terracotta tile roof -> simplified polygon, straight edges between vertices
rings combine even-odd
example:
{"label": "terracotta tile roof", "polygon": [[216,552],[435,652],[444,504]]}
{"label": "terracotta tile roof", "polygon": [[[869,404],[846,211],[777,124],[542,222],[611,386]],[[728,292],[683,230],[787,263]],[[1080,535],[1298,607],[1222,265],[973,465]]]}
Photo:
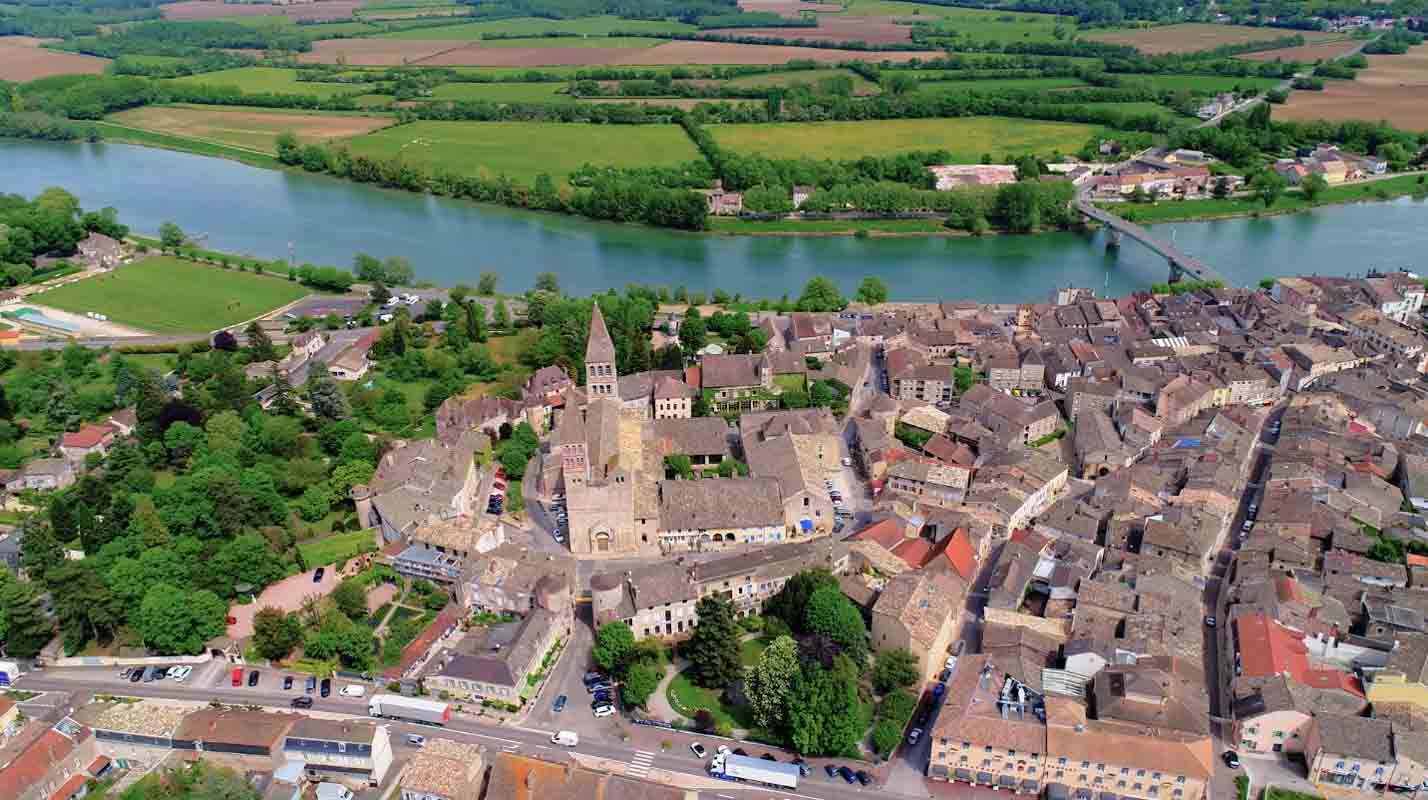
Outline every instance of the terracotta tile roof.
{"label": "terracotta tile roof", "polygon": [[1239,642],[1243,677],[1252,678],[1285,675],[1298,684],[1313,688],[1341,690],[1361,697],[1365,694],[1357,678],[1347,673],[1335,670],[1311,668],[1302,636],[1261,614],[1240,616],[1235,623]]}
{"label": "terracotta tile roof", "polygon": [[1410,567],[1428,567],[1428,556],[1416,554],[1407,554],[1407,565]]}
{"label": "terracotta tile roof", "polygon": [[76,774],[63,784],[60,788],[50,795],[50,800],[69,800],[82,790],[88,781],[90,776],[83,774]]}
{"label": "terracotta tile roof", "polygon": [[61,441],[61,446],[82,449],[88,449],[97,446],[108,436],[112,435],[116,430],[108,424],[92,425],[86,425],[77,432],[63,434]]}
{"label": "terracotta tile roof", "polygon": [[852,541],[868,541],[875,542],[890,551],[899,545],[904,540],[903,523],[895,518],[885,519],[859,531],[848,538]]}
{"label": "terracotta tile roof", "polygon": [[911,539],[906,539],[892,548],[891,552],[906,563],[909,567],[914,569],[922,567],[933,553],[935,546],[930,540],[919,537]]}
{"label": "terracotta tile roof", "polygon": [[66,758],[75,748],[75,742],[53,729],[45,732],[0,771],[0,797],[19,797],[27,788],[43,779],[52,765]]}
{"label": "terracotta tile roof", "polygon": [[97,775],[111,764],[110,757],[101,755],[94,760],[85,770],[91,775]]}
{"label": "terracotta tile roof", "polygon": [[948,540],[944,549],[943,555],[959,576],[969,583],[974,582],[976,570],[976,558],[971,546],[970,540],[965,529],[959,527]]}

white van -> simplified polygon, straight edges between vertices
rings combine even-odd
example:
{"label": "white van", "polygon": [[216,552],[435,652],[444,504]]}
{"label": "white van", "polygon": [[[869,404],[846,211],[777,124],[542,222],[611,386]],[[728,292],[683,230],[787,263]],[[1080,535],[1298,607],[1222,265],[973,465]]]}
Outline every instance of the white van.
{"label": "white van", "polygon": [[576,747],[580,741],[577,733],[572,731],[560,731],[552,735],[551,740],[552,743],[569,747]]}

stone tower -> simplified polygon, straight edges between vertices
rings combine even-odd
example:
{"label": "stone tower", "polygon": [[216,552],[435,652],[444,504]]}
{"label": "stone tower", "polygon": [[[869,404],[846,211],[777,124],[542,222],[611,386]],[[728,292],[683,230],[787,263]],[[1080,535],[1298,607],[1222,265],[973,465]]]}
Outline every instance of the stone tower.
{"label": "stone tower", "polygon": [[587,395],[591,401],[602,398],[619,399],[618,384],[618,375],[615,362],[616,352],[598,303],[594,304],[585,359]]}

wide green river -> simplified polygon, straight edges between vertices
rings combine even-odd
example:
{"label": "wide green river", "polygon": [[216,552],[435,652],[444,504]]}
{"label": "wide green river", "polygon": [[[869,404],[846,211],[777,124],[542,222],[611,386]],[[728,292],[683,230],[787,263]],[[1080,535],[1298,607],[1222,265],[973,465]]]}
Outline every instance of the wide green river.
{"label": "wide green river", "polygon": [[[897,300],[963,298],[984,301],[1040,301],[1057,285],[1087,286],[1117,294],[1167,279],[1165,261],[1129,240],[1120,251],[1107,251],[1103,233],[963,238],[742,237],[687,234],[494,207],[369,187],[326,177],[257,168],[226,160],[134,146],[0,140],[0,192],[30,195],[52,185],[75,192],[87,209],[114,206],[135,231],[153,233],[163,221],[173,221],[212,249],[321,264],[348,265],[357,252],[411,258],[420,277],[445,285],[474,282],[481,271],[499,272],[504,292],[529,288],[536,272],[555,271],[567,293],[585,293],[640,283],[768,297],[793,294],[813,275],[826,275],[851,292],[862,276],[881,275]],[[1248,285],[1273,274],[1357,274],[1372,268],[1428,270],[1428,204],[1406,198],[1396,201],[1327,208],[1299,215],[1158,226],[1154,229],[1237,284]]]}

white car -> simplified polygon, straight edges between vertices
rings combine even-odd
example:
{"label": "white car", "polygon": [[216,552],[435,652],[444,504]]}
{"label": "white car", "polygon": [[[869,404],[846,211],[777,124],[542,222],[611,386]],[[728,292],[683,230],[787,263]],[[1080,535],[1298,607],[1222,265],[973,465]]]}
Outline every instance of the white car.
{"label": "white car", "polygon": [[365,688],[361,686],[348,684],[340,690],[339,695],[346,697],[354,697],[359,698],[365,696]]}
{"label": "white car", "polygon": [[171,669],[168,676],[177,682],[183,682],[193,672],[192,666],[184,665]]}
{"label": "white car", "polygon": [[613,715],[616,711],[612,705],[604,705],[595,709],[593,713],[594,717],[601,718]]}

